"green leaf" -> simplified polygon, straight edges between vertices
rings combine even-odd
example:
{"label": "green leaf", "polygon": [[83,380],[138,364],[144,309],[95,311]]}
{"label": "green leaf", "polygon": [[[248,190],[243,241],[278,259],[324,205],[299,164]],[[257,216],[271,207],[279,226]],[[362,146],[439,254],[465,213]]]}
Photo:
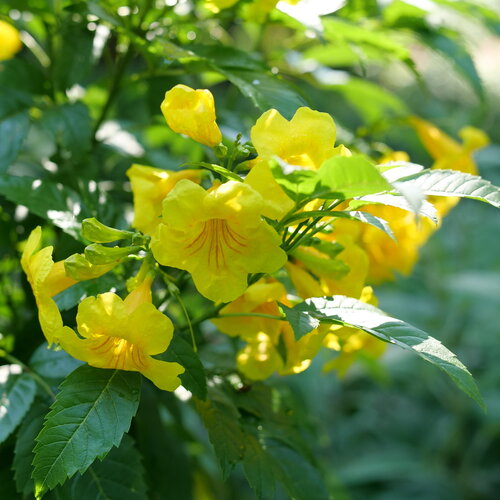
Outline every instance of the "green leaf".
{"label": "green leaf", "polygon": [[294,114],[299,107],[307,106],[307,103],[294,87],[286,81],[274,75],[268,73],[245,70],[240,70],[217,67],[215,68],[221,73],[233,84],[239,89],[242,94],[250,99],[257,109],[264,112],[272,108],[278,110],[286,119],[291,119]]}
{"label": "green leaf", "polygon": [[43,425],[44,418],[48,410],[48,406],[40,401],[36,401],[30,410],[18,431],[16,445],[15,444],[13,467],[17,490],[25,496],[33,495],[34,485],[31,475],[32,471],[33,451],[34,442]]}
{"label": "green leaf", "polygon": [[320,473],[305,457],[278,439],[270,438],[265,440],[265,447],[266,451],[273,459],[274,464],[273,473],[282,484],[290,496],[296,500],[328,500],[329,496]]}
{"label": "green leaf", "polygon": [[199,399],[204,400],[207,395],[206,373],[198,355],[193,349],[192,344],[179,333],[175,333],[169,346],[165,353],[155,356],[159,359],[170,362],[176,362],[180,364],[185,368],[185,372],[179,376],[184,387],[195,395]]}
{"label": "green leaf", "polygon": [[71,356],[62,349],[56,350],[48,348],[48,344],[44,341],[35,351],[31,357],[29,365],[36,373],[46,379],[61,379],[67,376],[77,368],[83,364],[83,362],[76,359]]}
{"label": "green leaf", "polygon": [[464,365],[458,360],[456,356],[438,341],[423,331],[398,319],[391,317],[379,309],[373,306],[352,298],[341,296],[319,298],[311,298],[295,306],[295,310],[311,316],[323,322],[338,323],[360,329],[380,339],[413,351],[427,361],[437,366],[447,374],[459,388],[473,399],[484,409],[484,403],[473,377]]}
{"label": "green leaf", "polygon": [[77,158],[90,149],[92,124],[88,109],[82,102],[77,103],[66,103],[56,107],[50,108],[44,113],[41,123],[53,136],[55,140],[67,151]]}
{"label": "green leaf", "polygon": [[279,303],[279,307],[280,306],[294,332],[295,337],[296,341],[319,326],[320,322],[319,320],[309,315],[306,315],[299,311],[293,308],[290,308],[283,304]]}
{"label": "green leaf", "polygon": [[243,459],[243,464],[244,472],[249,484],[252,488],[259,499],[266,498],[274,498],[275,478],[273,471],[275,465],[271,456],[266,451],[263,446],[252,432],[245,432],[246,447]]}
{"label": "green leaf", "polygon": [[119,291],[125,288],[125,282],[121,277],[111,273],[107,273],[101,277],[77,283],[56,295],[54,299],[59,309],[62,311],[70,309],[80,303],[86,297],[108,292],[112,290]]}
{"label": "green leaf", "polygon": [[22,177],[7,175],[0,175],[0,193],[12,202],[27,206],[30,212],[48,220],[76,239],[80,239],[80,225],[79,220],[85,217],[84,210],[82,210],[82,203],[78,195],[70,188],[44,180],[37,179],[30,177]]}
{"label": "green leaf", "polygon": [[478,200],[489,204],[500,209],[500,189],[481,177],[453,170],[428,170],[419,174],[399,180],[402,185],[414,186],[422,190],[426,195],[439,196],[448,196],[468,198]]}
{"label": "green leaf", "polygon": [[0,366],[0,443],[4,442],[7,438],[21,422],[28,411],[34,399],[36,392],[36,385],[33,379],[27,374],[22,374],[21,366],[12,364]]}
{"label": "green leaf", "polygon": [[113,448],[102,461],[95,461],[83,475],[75,475],[67,485],[66,490],[71,500],[148,500],[147,489],[144,477],[145,473],[140,453],[135,447],[133,439],[125,434],[118,448]]}
{"label": "green leaf", "polygon": [[78,472],[84,473],[95,459],[104,455],[114,446],[118,446],[124,433],[128,431],[131,421],[137,410],[140,392],[140,377],[139,373],[99,369],[85,365],[72,372],[61,385],[60,390],[42,429],[36,440],[33,476],[37,495],[53,488]]}
{"label": "green leaf", "polygon": [[28,111],[22,111],[3,118],[0,121],[0,172],[5,171],[15,160],[20,150],[27,135],[30,124]]}
{"label": "green leaf", "polygon": [[237,463],[243,459],[246,445],[245,435],[240,427],[239,420],[240,416],[238,410],[231,401],[224,397],[222,393],[214,390],[210,394],[211,398],[204,401],[195,398],[196,408],[201,417],[208,432],[209,439],[213,446],[216,455],[219,461],[224,478],[227,478],[233,467]]}
{"label": "green leaf", "polygon": [[323,197],[345,199],[377,193],[393,189],[392,187],[373,164],[361,155],[354,155],[350,157],[338,156],[331,158],[323,163],[318,172],[319,184],[317,187],[317,197]]}
{"label": "green leaf", "polygon": [[316,171],[299,169],[290,169],[288,165],[281,162],[272,162],[270,163],[273,176],[277,182],[284,190],[289,197],[296,202],[299,202],[312,196],[316,189],[318,181],[318,174]]}

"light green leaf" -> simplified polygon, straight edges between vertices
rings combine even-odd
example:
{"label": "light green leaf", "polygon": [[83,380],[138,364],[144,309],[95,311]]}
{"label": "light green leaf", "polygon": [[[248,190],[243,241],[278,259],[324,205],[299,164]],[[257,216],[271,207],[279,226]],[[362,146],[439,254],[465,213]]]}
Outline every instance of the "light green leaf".
{"label": "light green leaf", "polygon": [[419,356],[442,369],[453,381],[459,388],[473,399],[484,409],[484,403],[482,397],[472,376],[465,366],[458,360],[456,356],[438,341],[423,331],[398,319],[391,317],[379,309],[373,306],[352,298],[341,296],[319,298],[311,298],[295,306],[296,310],[325,322],[339,323],[360,329],[375,336],[380,339],[416,352]]}
{"label": "light green leaf", "polygon": [[452,170],[428,170],[414,176],[402,179],[399,182],[404,185],[414,186],[422,190],[426,195],[439,196],[451,196],[467,198],[478,200],[489,204],[500,209],[500,189],[481,177],[465,173]]}
{"label": "light green leaf", "polygon": [[102,461],[96,460],[83,475],[75,475],[65,488],[72,500],[148,500],[147,487],[144,478],[145,472],[140,454],[134,445],[133,439],[125,434],[118,448],[113,448]]}
{"label": "light green leaf", "polygon": [[21,422],[33,402],[36,392],[36,385],[33,379],[27,374],[22,374],[21,366],[12,364],[0,366],[0,443],[2,443],[14,430]]}
{"label": "light green leaf", "polygon": [[331,198],[346,199],[361,196],[392,190],[392,187],[372,163],[364,157],[360,155],[354,155],[350,157],[338,156],[331,158],[323,163],[318,172],[319,183],[315,194],[319,199],[324,197]]}
{"label": "light green leaf", "polygon": [[104,455],[114,446],[118,446],[124,433],[128,431],[131,421],[137,410],[140,391],[140,377],[138,373],[115,370],[104,370],[85,365],[72,372],[61,386],[55,402],[51,407],[43,428],[36,440],[33,476],[37,495],[53,488],[78,472],[84,473],[96,458]]}
{"label": "light green leaf", "polygon": [[202,400],[206,399],[207,394],[206,373],[198,355],[193,349],[192,344],[179,333],[175,333],[167,350],[162,354],[155,356],[159,359],[170,362],[176,362],[185,368],[185,372],[179,376],[183,386],[197,397]]}
{"label": "light green leaf", "polygon": [[0,172],[5,171],[15,160],[20,150],[27,135],[30,124],[28,111],[21,111],[14,114],[6,116],[0,120]]}

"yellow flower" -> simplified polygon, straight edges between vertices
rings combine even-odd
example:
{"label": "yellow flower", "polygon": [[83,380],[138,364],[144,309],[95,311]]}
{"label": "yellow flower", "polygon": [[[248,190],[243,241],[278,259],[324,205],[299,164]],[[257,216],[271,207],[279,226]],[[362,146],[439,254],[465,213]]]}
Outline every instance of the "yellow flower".
{"label": "yellow flower", "polygon": [[[335,369],[341,378],[344,376],[350,367],[359,357],[363,356],[372,359],[380,357],[385,351],[387,347],[386,343],[363,331],[355,328],[335,325],[331,325],[329,331],[323,341],[323,345],[328,348],[340,352],[339,356],[327,363],[323,367],[323,371],[327,372]],[[373,305],[377,305],[377,300],[371,287],[365,287],[361,295],[360,300]]]}
{"label": "yellow flower", "polygon": [[184,368],[179,364],[157,360],[151,356],[165,352],[173,336],[173,326],[171,320],[157,310],[151,302],[151,293],[150,288],[152,279],[148,278],[123,300],[115,294],[110,292],[86,298],[79,304],[77,316],[77,327],[80,338],[72,331],[60,338],[61,347],[75,358],[86,362],[90,365],[99,368],[117,369],[140,372],[162,390],[173,391],[181,384],[178,375],[184,372]]}
{"label": "yellow flower", "polygon": [[198,183],[202,173],[200,170],[190,170],[172,171],[134,164],[128,169],[126,173],[130,180],[133,195],[134,205],[134,215],[133,226],[146,234],[152,235],[160,222],[160,218],[162,210],[162,201],[173,188],[178,181],[182,179],[188,179]]}
{"label": "yellow flower", "polygon": [[[463,145],[456,141],[431,123],[415,116],[410,118],[411,123],[424,146],[435,161],[432,168],[437,169],[446,169],[455,170],[474,175],[478,175],[477,167],[474,161],[473,156],[473,152],[484,147],[490,142],[488,136],[482,131],[473,127],[464,127],[458,132],[463,141]],[[440,217],[444,217],[459,201],[459,197],[431,197],[430,200],[435,206]]]}
{"label": "yellow flower", "polygon": [[200,293],[211,300],[226,302],[233,300],[242,295],[247,287],[247,277],[249,273],[271,273],[277,271],[286,261],[286,254],[280,247],[280,237],[261,217],[265,204],[263,198],[253,189],[244,183],[233,181],[213,187],[208,191],[189,180],[180,180],[163,201],[163,218],[151,243],[151,248],[156,259],[160,264],[186,270],[191,273],[194,282]]}
{"label": "yellow flower", "polygon": [[[283,302],[286,301],[286,291],[283,285],[276,281],[268,283],[262,280],[248,287],[244,294],[223,308],[219,314],[257,313],[278,316],[281,314],[278,306],[277,301]],[[281,322],[277,320],[263,317],[242,316],[240,317],[232,317],[213,319],[212,322],[218,327],[220,331],[230,336],[238,336],[249,342],[255,341],[259,333],[265,333],[270,340],[276,343],[281,329]]]}
{"label": "yellow flower", "polygon": [[8,23],[4,21],[0,20],[0,61],[11,59],[22,47],[22,42],[18,30]]}
{"label": "yellow flower", "polygon": [[221,133],[215,121],[216,120],[215,107],[213,96],[209,90],[205,89],[201,89],[195,90],[185,85],[179,84],[166,92],[165,97],[161,105],[161,110],[170,128],[177,133],[184,134],[188,136],[196,141],[211,147],[214,147],[221,143],[222,138]]}
{"label": "yellow flower", "polygon": [[237,362],[238,370],[249,379],[254,380],[264,380],[283,368],[283,361],[276,349],[272,339],[265,332],[260,332],[243,348],[237,353]]}
{"label": "yellow flower", "polygon": [[262,212],[263,215],[271,219],[280,219],[294,207],[294,203],[286,194],[274,178],[267,162],[261,161],[254,165],[246,177],[244,182],[250,186],[260,194],[265,201],[265,205]]}
{"label": "yellow flower", "polygon": [[267,110],[257,121],[251,130],[251,139],[260,159],[271,159],[276,156],[280,158],[289,164],[315,170],[319,168],[325,160],[342,153],[339,149],[334,147],[336,136],[336,128],[333,118],[328,114],[316,111],[306,107],[300,107],[290,121],[286,120],[276,109]]}
{"label": "yellow flower", "polygon": [[39,250],[42,236],[41,227],[37,226],[31,233],[25,245],[21,259],[21,265],[31,286],[37,304],[39,321],[43,332],[49,344],[57,342],[63,326],[61,315],[52,297],[77,282],[65,275],[64,261],[54,263],[52,258],[53,246],[48,246]]}

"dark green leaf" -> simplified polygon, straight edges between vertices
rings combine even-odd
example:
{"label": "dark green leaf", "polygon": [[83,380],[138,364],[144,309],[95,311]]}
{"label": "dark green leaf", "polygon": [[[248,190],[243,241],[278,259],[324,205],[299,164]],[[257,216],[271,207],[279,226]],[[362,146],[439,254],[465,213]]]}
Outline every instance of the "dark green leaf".
{"label": "dark green leaf", "polygon": [[0,443],[2,443],[14,430],[21,422],[33,402],[36,392],[36,385],[33,379],[28,374],[23,374],[20,365],[4,365],[0,367]]}
{"label": "dark green leaf", "polygon": [[84,363],[74,358],[61,349],[59,350],[49,349],[47,343],[45,342],[36,349],[31,358],[29,364],[32,369],[45,379],[62,379]]}
{"label": "dark green leaf", "polygon": [[75,475],[67,486],[70,500],[148,500],[147,489],[144,478],[145,473],[140,454],[134,445],[133,439],[125,434],[118,448],[113,448],[102,461],[96,460],[83,475]]}
{"label": "dark green leaf", "polygon": [[206,373],[198,355],[194,350],[192,344],[177,332],[173,337],[171,342],[166,352],[155,357],[165,361],[172,362],[176,362],[180,364],[185,368],[185,372],[179,376],[184,387],[191,392],[198,398],[204,400],[207,395]]}
{"label": "dark green leaf", "polygon": [[45,416],[48,410],[48,405],[36,400],[19,429],[14,452],[15,454],[13,464],[14,474],[17,490],[25,496],[32,495],[34,491],[34,484],[31,477],[32,469],[32,462],[34,457],[33,450],[35,439],[42,427]]}
{"label": "dark green leaf", "polygon": [[80,303],[86,297],[108,292],[112,290],[119,291],[126,287],[122,278],[110,272],[100,277],[86,281],[79,282],[56,295],[54,299],[59,309],[64,311],[70,309]]}
{"label": "dark green leaf", "polygon": [[484,408],[484,403],[473,377],[464,365],[458,360],[456,356],[438,341],[423,331],[398,319],[391,317],[379,309],[373,306],[352,298],[341,296],[320,298],[311,298],[295,306],[295,310],[323,321],[343,324],[360,329],[369,333],[380,339],[416,352],[419,356],[442,369],[454,382],[458,387]]}
{"label": "dark green leaf", "polygon": [[245,450],[245,435],[242,430],[239,423],[239,413],[236,407],[227,399],[217,397],[217,399],[209,399],[202,401],[198,399],[195,400],[196,408],[199,413],[208,432],[209,438],[220,464],[224,478],[228,476],[235,464],[242,460]]}
{"label": "dark green leaf", "polygon": [[76,157],[80,156],[90,148],[91,140],[91,119],[87,108],[82,102],[71,104],[65,104],[51,108],[45,112],[42,118],[42,123],[45,127],[54,137],[55,141],[59,143],[62,147]]}
{"label": "dark green leaf", "polygon": [[85,213],[81,212],[82,205],[78,195],[74,191],[67,187],[47,181],[32,178],[7,175],[0,175],[0,193],[12,202],[26,206],[33,213],[48,220],[75,238],[80,240],[80,225],[79,220],[85,217]]}
{"label": "dark green leaf", "polygon": [[73,372],[63,383],[42,430],[36,440],[33,478],[36,491],[39,494],[60,484],[77,472],[84,473],[96,458],[104,455],[114,446],[118,446],[124,433],[128,431],[131,421],[138,407],[140,391],[140,377],[139,373],[99,369],[84,365]]}
{"label": "dark green leaf", "polygon": [[20,150],[27,135],[30,123],[28,111],[22,111],[15,114],[7,116],[0,120],[0,172],[5,171],[15,160]]}
{"label": "dark green leaf", "polygon": [[319,320],[309,315],[306,315],[297,310],[293,308],[290,308],[281,303],[279,304],[283,311],[294,332],[295,337],[296,341],[319,326],[320,322]]}

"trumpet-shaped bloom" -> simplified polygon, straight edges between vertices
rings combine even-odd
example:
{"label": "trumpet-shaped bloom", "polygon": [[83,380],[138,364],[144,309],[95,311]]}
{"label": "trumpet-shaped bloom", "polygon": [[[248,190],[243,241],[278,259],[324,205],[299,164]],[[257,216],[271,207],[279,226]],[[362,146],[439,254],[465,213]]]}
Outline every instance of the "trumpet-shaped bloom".
{"label": "trumpet-shaped bloom", "polygon": [[180,179],[188,179],[195,182],[199,181],[201,174],[201,170],[190,170],[172,171],[134,164],[128,169],[126,173],[130,180],[132,189],[134,204],[134,215],[133,226],[146,234],[153,235],[160,221],[162,210],[162,201],[173,188]]}
{"label": "trumpet-shaped bloom", "polygon": [[[323,367],[323,371],[327,372],[332,370],[336,370],[340,377],[343,377],[351,366],[358,358],[363,357],[371,359],[375,359],[381,356],[385,351],[387,347],[386,343],[363,331],[355,328],[343,326],[331,325],[323,341],[324,346],[330,349],[340,352],[339,356],[327,363]],[[360,297],[361,301],[374,305],[378,303],[371,287],[365,287]]]}
{"label": "trumpet-shaped bloom", "polygon": [[[219,314],[234,314],[255,313],[279,316],[280,312],[277,301],[281,302],[286,301],[286,291],[283,285],[278,282],[273,282],[267,283],[262,280],[248,287],[243,295],[223,308]],[[247,316],[231,317],[213,319],[212,322],[224,333],[231,336],[238,336],[249,342],[255,341],[259,333],[264,333],[272,342],[276,343],[281,329],[281,322],[277,320],[268,318]]]}
{"label": "trumpet-shaped bloom", "polygon": [[329,114],[316,111],[306,107],[300,107],[290,121],[286,120],[276,109],[267,110],[257,121],[251,130],[251,139],[260,159],[271,159],[276,156],[280,158],[289,164],[315,170],[319,168],[325,160],[340,154],[347,154],[345,149],[334,148],[336,137],[336,127],[333,119]]}
{"label": "trumpet-shaped bloom", "polygon": [[186,270],[191,273],[194,283],[201,294],[214,301],[228,302],[242,295],[247,287],[247,277],[249,273],[271,273],[277,271],[286,261],[286,254],[280,247],[280,237],[261,217],[265,204],[263,198],[253,189],[244,183],[233,181],[214,187],[207,191],[200,186],[188,180],[180,180],[163,202],[163,218],[150,245],[156,260],[161,264]]}
{"label": "trumpet-shaped bloom", "polygon": [[0,20],[0,61],[11,59],[22,47],[20,35],[17,29],[10,24],[4,21]]}
{"label": "trumpet-shaped bloom", "polygon": [[42,331],[50,345],[58,340],[63,328],[61,315],[52,297],[64,290],[77,282],[65,275],[64,261],[54,263],[52,257],[53,247],[49,246],[40,249],[42,234],[41,227],[37,226],[31,233],[25,245],[21,259],[21,265],[31,286],[38,308],[38,316]]}
{"label": "trumpet-shaped bloom", "polygon": [[254,165],[245,179],[245,184],[249,185],[259,193],[265,201],[265,205],[262,212],[263,215],[271,219],[280,219],[294,207],[294,202],[288,196],[276,181],[267,162],[263,161]]}
{"label": "trumpet-shaped bloom", "polygon": [[184,372],[184,368],[179,364],[158,360],[151,356],[165,352],[173,336],[173,326],[171,320],[157,310],[151,302],[150,279],[146,279],[123,300],[115,294],[110,292],[84,299],[78,307],[77,320],[77,329],[81,338],[71,331],[62,336],[59,340],[64,350],[74,357],[98,368],[118,369],[139,372],[148,378],[162,390],[173,391],[181,384],[178,375]]}
{"label": "trumpet-shaped bloom", "polygon": [[170,128],[177,133],[184,134],[188,136],[196,141],[211,147],[215,147],[221,142],[222,138],[221,133],[216,123],[215,106],[213,96],[209,90],[205,89],[193,89],[180,83],[165,93],[165,97],[161,105],[161,110]]}

